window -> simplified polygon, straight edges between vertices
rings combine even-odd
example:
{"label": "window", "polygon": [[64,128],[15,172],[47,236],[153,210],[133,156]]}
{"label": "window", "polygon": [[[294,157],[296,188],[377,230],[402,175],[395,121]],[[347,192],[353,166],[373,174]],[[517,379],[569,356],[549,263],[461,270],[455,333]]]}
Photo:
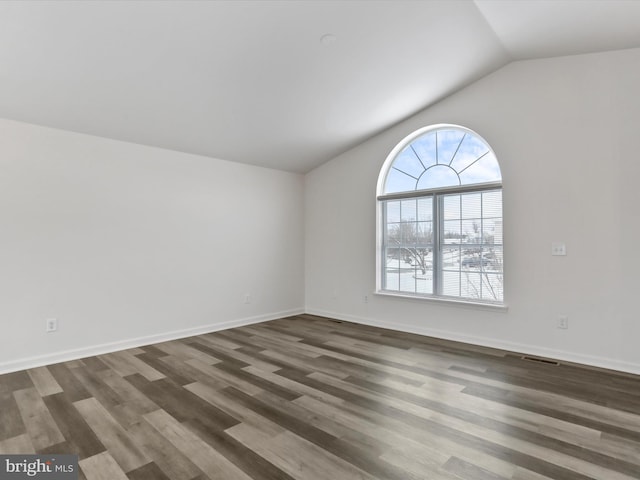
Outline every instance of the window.
{"label": "window", "polygon": [[450,125],[438,125],[419,130],[405,138],[391,153],[382,168],[378,182],[378,271],[377,290],[382,293],[499,304],[503,303],[503,250],[502,185],[500,168],[492,149],[480,136],[466,128]]}

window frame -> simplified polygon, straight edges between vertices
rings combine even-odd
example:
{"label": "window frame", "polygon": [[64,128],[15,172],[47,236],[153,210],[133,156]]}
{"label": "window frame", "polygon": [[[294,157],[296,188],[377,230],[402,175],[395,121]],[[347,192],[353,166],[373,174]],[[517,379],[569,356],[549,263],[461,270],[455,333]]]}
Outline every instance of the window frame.
{"label": "window frame", "polygon": [[[377,187],[376,198],[376,294],[385,296],[468,305],[475,307],[486,307],[490,309],[506,309],[504,282],[504,237],[502,241],[502,259],[503,292],[502,300],[491,300],[468,297],[445,295],[441,294],[442,277],[444,269],[442,265],[441,252],[442,237],[444,233],[444,227],[442,215],[443,209],[442,204],[445,195],[474,193],[499,190],[502,194],[503,183],[502,179],[498,182],[488,182],[440,187],[384,194],[387,176],[399,154],[416,139],[431,132],[439,130],[457,130],[474,136],[486,145],[495,158],[495,154],[487,141],[481,136],[472,130],[458,125],[446,124],[438,124],[421,128],[410,134],[397,144],[387,157],[380,171]],[[387,225],[385,215],[385,202],[389,200],[418,199],[432,197],[433,252],[432,257],[433,266],[432,293],[416,293],[404,291],[383,289],[387,264],[386,259],[385,231]],[[504,222],[504,209],[502,204],[501,217]]]}

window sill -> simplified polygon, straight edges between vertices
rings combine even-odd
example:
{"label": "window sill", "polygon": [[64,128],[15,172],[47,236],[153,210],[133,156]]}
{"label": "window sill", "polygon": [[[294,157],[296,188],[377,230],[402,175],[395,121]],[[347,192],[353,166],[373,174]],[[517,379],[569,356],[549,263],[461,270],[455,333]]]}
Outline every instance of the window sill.
{"label": "window sill", "polygon": [[462,299],[458,299],[450,297],[436,296],[432,296],[412,295],[408,293],[395,292],[382,290],[373,293],[378,296],[414,300],[444,305],[454,306],[466,308],[485,310],[489,310],[505,312],[508,310],[508,305],[499,303],[476,302],[472,300]]}

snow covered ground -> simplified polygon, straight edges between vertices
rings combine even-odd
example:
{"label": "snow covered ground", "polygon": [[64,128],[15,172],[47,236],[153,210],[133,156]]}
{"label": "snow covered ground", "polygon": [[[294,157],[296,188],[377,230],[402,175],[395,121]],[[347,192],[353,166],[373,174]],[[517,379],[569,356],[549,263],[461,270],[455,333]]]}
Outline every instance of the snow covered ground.
{"label": "snow covered ground", "polygon": [[[459,249],[443,252],[442,295],[494,301],[503,301],[503,277],[501,269],[501,262],[499,258],[480,260],[480,256],[461,255]],[[385,290],[422,294],[433,294],[433,274],[429,254],[426,259],[427,269],[425,273],[408,258],[397,258],[387,257]]]}

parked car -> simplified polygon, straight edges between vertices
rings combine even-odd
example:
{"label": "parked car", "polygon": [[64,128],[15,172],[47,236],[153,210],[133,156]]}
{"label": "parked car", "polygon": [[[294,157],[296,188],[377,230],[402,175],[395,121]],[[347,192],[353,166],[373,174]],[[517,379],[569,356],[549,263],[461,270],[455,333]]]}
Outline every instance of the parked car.
{"label": "parked car", "polygon": [[482,266],[488,266],[491,264],[491,260],[483,257],[467,257],[462,260],[461,265],[462,267],[471,268],[479,268]]}

